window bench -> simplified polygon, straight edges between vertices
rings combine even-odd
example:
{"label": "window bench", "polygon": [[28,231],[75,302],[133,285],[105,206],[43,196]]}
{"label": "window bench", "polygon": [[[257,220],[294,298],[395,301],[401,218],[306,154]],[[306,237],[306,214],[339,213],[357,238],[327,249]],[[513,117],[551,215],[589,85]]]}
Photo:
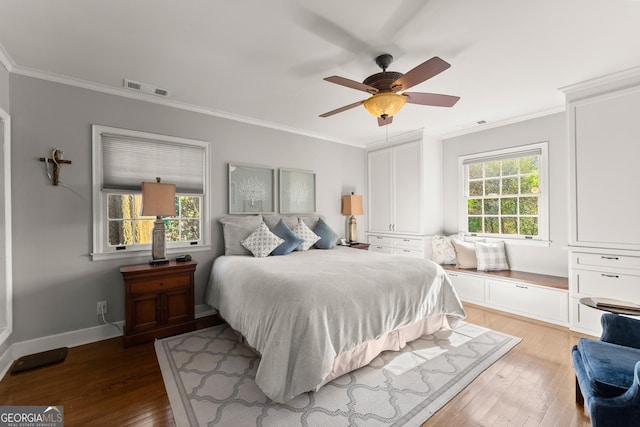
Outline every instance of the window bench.
{"label": "window bench", "polygon": [[569,305],[568,278],[541,274],[510,270],[506,271],[478,271],[474,269],[460,269],[450,265],[442,266],[448,274],[461,300],[472,303],[544,321],[568,327],[569,318],[568,311]]}

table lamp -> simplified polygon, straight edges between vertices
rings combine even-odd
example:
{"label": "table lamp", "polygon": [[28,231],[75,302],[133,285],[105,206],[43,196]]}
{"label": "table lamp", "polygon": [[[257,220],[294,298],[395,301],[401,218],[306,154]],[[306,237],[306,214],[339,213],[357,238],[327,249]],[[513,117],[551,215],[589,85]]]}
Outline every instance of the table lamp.
{"label": "table lamp", "polygon": [[156,216],[152,233],[152,259],[148,262],[153,265],[160,264],[165,264],[169,262],[166,256],[166,240],[165,228],[162,216],[176,216],[175,201],[175,194],[176,188],[175,184],[171,184],[161,183],[161,178],[157,177],[155,182],[142,182],[142,209],[141,216]]}
{"label": "table lamp", "polygon": [[341,213],[344,215],[350,215],[348,233],[348,239],[349,243],[353,243],[357,241],[357,225],[355,215],[361,215],[365,212],[363,212],[362,195],[355,195],[352,191],[351,195],[347,195],[342,197],[342,206]]}

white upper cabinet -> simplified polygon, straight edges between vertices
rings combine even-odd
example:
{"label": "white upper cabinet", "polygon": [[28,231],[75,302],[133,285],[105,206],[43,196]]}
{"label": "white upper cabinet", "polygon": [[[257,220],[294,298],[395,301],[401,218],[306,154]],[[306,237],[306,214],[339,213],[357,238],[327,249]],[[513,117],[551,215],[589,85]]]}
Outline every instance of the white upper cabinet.
{"label": "white upper cabinet", "polygon": [[640,85],[628,85],[594,94],[592,85],[588,89],[592,92],[585,97],[578,91],[568,94],[568,105],[571,191],[570,244],[574,246],[640,250],[640,229],[637,225],[640,211],[640,199],[636,190],[640,152]]}
{"label": "white upper cabinet", "polygon": [[422,145],[420,141],[416,141],[369,152],[368,157],[368,206],[369,232],[407,234],[420,234],[424,233],[423,220],[423,178]]}

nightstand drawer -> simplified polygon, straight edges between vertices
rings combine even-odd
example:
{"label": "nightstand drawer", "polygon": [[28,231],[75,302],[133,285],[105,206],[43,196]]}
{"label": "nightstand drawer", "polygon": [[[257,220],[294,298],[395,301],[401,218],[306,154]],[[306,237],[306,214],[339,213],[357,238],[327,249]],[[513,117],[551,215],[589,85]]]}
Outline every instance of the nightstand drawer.
{"label": "nightstand drawer", "polygon": [[180,275],[176,276],[167,277],[144,281],[138,281],[134,283],[131,283],[131,293],[136,294],[160,291],[168,290],[188,286],[190,285],[190,275]]}

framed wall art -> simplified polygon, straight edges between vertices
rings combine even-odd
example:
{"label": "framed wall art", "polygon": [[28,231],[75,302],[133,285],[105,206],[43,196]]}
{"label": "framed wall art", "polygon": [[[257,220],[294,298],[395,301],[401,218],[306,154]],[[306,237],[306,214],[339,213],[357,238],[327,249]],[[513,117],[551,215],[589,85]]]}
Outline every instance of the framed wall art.
{"label": "framed wall art", "polygon": [[270,213],[275,213],[275,169],[262,166],[234,163],[229,163],[229,214]]}
{"label": "framed wall art", "polygon": [[284,214],[295,213],[314,213],[316,210],[316,177],[315,173],[311,171],[288,169],[280,169],[279,188],[280,213]]}

